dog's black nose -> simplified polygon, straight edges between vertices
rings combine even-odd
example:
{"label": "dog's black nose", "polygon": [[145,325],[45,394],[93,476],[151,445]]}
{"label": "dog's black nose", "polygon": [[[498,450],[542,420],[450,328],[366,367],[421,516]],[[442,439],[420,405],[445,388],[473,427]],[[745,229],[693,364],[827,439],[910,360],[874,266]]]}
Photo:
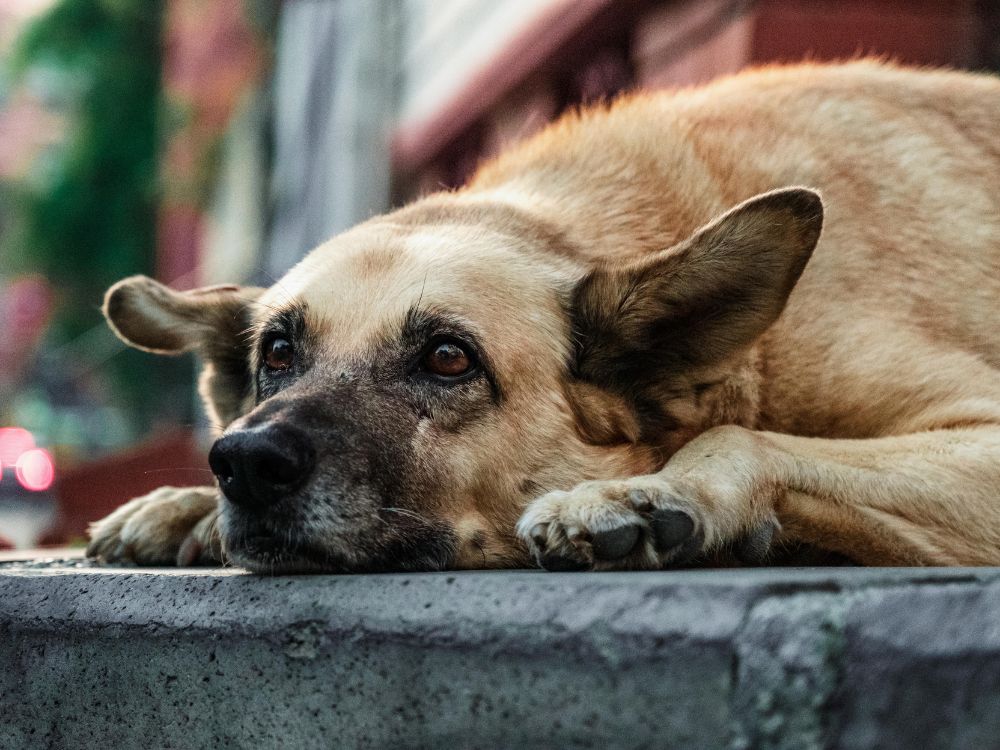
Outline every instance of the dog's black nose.
{"label": "dog's black nose", "polygon": [[232,432],[216,441],[209,454],[209,464],[227,498],[235,504],[249,508],[262,508],[273,503],[297,489],[308,479],[315,465],[315,450],[307,436],[297,429],[284,424],[273,423],[266,426]]}

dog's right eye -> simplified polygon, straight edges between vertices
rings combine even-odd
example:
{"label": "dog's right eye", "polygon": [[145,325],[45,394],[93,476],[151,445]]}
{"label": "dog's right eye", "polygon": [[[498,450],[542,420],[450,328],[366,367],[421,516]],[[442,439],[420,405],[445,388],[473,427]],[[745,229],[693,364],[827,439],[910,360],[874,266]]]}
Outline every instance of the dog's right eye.
{"label": "dog's right eye", "polygon": [[275,337],[266,341],[263,348],[263,359],[266,367],[272,371],[284,371],[289,369],[292,365],[294,361],[294,349],[290,341],[281,337]]}

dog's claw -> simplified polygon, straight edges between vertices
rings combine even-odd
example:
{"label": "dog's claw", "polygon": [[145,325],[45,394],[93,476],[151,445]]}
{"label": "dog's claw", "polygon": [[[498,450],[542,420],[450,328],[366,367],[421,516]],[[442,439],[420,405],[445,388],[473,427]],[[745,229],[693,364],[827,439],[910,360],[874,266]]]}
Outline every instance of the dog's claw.
{"label": "dog's claw", "polygon": [[628,496],[628,500],[636,511],[644,513],[651,511],[654,507],[649,495],[644,489],[637,488],[629,491]]}
{"label": "dog's claw", "polygon": [[547,543],[547,524],[540,523],[533,526],[528,534],[539,550],[545,550]]}
{"label": "dog's claw", "polygon": [[102,541],[96,540],[92,540],[88,545],[86,552],[86,556],[89,558],[100,558],[105,556],[107,551],[107,544]]}

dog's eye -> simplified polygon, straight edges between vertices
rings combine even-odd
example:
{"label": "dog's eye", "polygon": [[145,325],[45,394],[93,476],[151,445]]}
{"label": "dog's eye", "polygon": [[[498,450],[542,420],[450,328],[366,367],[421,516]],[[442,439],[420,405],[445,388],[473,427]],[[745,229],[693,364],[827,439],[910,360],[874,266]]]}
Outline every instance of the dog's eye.
{"label": "dog's eye", "polygon": [[287,370],[292,366],[294,359],[294,350],[292,344],[286,338],[276,337],[265,342],[263,350],[264,363],[269,370],[276,371],[283,371]]}
{"label": "dog's eye", "polygon": [[455,341],[449,340],[435,343],[423,357],[422,364],[424,370],[441,378],[456,378],[466,374],[473,370],[475,366],[475,358],[463,345]]}

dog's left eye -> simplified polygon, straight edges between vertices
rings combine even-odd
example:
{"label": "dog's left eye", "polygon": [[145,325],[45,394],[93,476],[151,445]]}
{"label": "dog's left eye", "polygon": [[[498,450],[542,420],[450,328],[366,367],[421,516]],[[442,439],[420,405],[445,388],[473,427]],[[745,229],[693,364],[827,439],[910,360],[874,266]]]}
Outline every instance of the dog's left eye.
{"label": "dog's left eye", "polygon": [[272,371],[284,371],[289,369],[292,365],[294,361],[294,349],[290,341],[284,338],[278,337],[274,337],[265,342],[263,349],[263,356],[264,362],[267,368]]}
{"label": "dog's left eye", "polygon": [[471,372],[476,366],[475,356],[462,343],[452,340],[444,340],[436,343],[431,346],[422,359],[422,366],[424,370],[440,378],[447,379],[458,378]]}

